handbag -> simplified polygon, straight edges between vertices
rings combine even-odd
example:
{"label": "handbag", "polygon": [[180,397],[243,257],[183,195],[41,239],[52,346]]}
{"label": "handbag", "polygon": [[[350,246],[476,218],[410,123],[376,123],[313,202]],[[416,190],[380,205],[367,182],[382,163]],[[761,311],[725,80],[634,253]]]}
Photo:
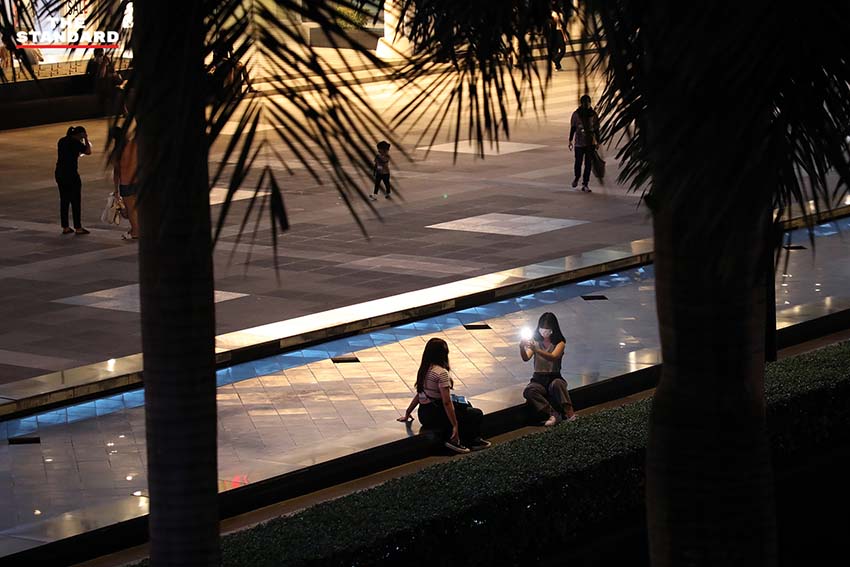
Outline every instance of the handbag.
{"label": "handbag", "polygon": [[605,174],[605,160],[601,156],[596,148],[594,148],[591,158],[591,168],[594,176],[603,181]]}
{"label": "handbag", "polygon": [[121,209],[124,207],[120,197],[110,193],[107,198],[105,206],[100,217],[102,222],[116,225],[120,224],[121,218]]}
{"label": "handbag", "polygon": [[452,402],[457,410],[459,408],[464,409],[472,408],[473,407],[470,401],[464,396],[454,394],[450,394]]}

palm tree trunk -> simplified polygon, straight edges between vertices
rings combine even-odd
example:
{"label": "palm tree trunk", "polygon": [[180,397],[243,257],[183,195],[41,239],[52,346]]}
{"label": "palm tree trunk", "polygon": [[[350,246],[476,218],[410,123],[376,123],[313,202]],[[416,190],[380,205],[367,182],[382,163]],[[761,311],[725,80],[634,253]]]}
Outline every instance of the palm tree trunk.
{"label": "palm tree trunk", "polygon": [[[751,265],[751,273],[738,273],[736,278],[712,277],[700,264],[706,261],[705,249],[681,245],[689,219],[658,210],[654,217],[656,293],[663,358],[662,376],[654,399],[647,458],[647,505],[652,563],[655,567],[680,565],[769,566],[775,561],[775,526],[770,455],[765,426],[763,385],[765,298],[764,285],[757,284],[764,272],[762,256],[752,251],[759,246],[742,246],[740,266]],[[758,243],[763,232],[756,224],[749,243]]]}
{"label": "palm tree trunk", "polygon": [[150,551],[152,565],[218,565],[218,537],[216,403],[214,363],[214,317],[211,230],[208,190],[208,146],[205,130],[204,103],[204,2],[196,0],[136,2],[134,49],[137,83],[137,116],[142,188],[139,200],[141,230],[139,259],[146,403],[145,407],[150,501]]}
{"label": "palm tree trunk", "polygon": [[[763,6],[746,3],[686,4],[661,1],[651,4],[651,23],[644,26],[647,151],[652,164],[652,195],[648,201],[653,211],[657,310],[663,360],[662,376],[654,399],[647,453],[647,506],[650,554],[653,566],[771,566],[776,564],[776,527],[771,459],[765,420],[764,383],[766,296],[765,254],[769,254],[768,224],[773,193],[778,186],[776,148],[770,144],[772,102],[762,85],[770,78],[761,30],[765,28]],[[730,22],[719,36],[715,22]],[[746,53],[745,62],[731,57]]]}

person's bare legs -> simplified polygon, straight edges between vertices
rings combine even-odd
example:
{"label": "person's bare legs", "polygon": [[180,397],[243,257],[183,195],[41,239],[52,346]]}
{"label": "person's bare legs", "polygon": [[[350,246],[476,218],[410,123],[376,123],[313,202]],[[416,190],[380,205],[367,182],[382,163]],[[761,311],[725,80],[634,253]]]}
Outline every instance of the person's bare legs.
{"label": "person's bare legs", "polygon": [[128,217],[131,226],[130,231],[130,236],[133,238],[138,238],[139,232],[138,213],[136,205],[136,195],[129,196],[123,197],[124,204],[127,209]]}

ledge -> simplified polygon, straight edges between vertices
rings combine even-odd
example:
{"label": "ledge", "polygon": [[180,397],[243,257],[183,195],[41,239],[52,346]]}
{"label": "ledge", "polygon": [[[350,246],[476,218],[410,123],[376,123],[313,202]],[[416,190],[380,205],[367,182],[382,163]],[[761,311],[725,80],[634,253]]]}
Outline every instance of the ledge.
{"label": "ledge", "polygon": [[[424,318],[497,300],[650,263],[653,258],[652,239],[643,239],[620,245],[465,279],[450,283],[225,334],[216,337],[216,367],[221,368],[242,362],[275,355],[293,348]],[[0,385],[0,420],[23,416],[75,401],[80,401],[137,387],[143,383],[143,363],[141,353]]]}
{"label": "ledge", "polygon": [[[294,348],[420,319],[589,278],[607,273],[653,263],[654,255],[652,238],[627,243],[456,281],[449,283],[216,336],[216,367],[220,368],[281,353]],[[143,384],[142,354],[124,357],[0,385],[0,420],[23,416],[75,401],[82,401],[107,394],[125,391]],[[838,328],[845,324],[848,306],[833,298],[825,298],[822,305],[811,304],[777,312],[777,328],[788,337],[813,323],[803,321],[813,316]],[[816,217],[816,224],[850,216],[850,204]],[[782,221],[784,231],[806,227],[805,219],[798,217]],[[818,313],[803,313],[801,309],[814,310]]]}

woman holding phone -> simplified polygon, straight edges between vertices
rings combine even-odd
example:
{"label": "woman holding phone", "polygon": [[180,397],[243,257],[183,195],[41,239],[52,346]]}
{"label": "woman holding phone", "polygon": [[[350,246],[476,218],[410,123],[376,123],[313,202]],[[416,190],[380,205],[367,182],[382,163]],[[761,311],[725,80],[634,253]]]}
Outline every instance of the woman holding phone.
{"label": "woman holding phone", "polygon": [[549,311],[540,316],[533,339],[520,341],[520,354],[523,361],[534,360],[534,372],[530,381],[523,393],[524,399],[540,414],[548,416],[543,425],[548,427],[553,426],[562,421],[574,421],[576,417],[565,380],[561,375],[561,363],[565,348],[565,338],[562,333],[556,316]]}
{"label": "woman holding phone", "polygon": [[450,367],[448,359],[449,350],[446,342],[439,338],[432,338],[427,343],[423,352],[421,363],[417,373],[416,392],[404,415],[397,420],[403,423],[412,420],[411,416],[414,409],[419,405],[418,416],[423,426],[450,432],[444,446],[458,453],[467,453],[471,450],[480,450],[490,446],[490,442],[481,438],[480,429],[483,413],[480,409],[474,408],[465,403],[455,403],[452,398],[453,381],[449,375]]}
{"label": "woman holding phone", "polygon": [[[78,160],[81,155],[91,155],[92,147],[84,127],[80,126],[68,127],[66,136],[60,139],[57,144],[57,160],[55,170],[55,179],[60,193],[60,221],[63,234],[71,234],[84,235],[90,232],[82,227],[81,214],[81,192],[82,184],[78,169]],[[68,217],[69,207],[72,211],[73,229],[69,226]]]}

